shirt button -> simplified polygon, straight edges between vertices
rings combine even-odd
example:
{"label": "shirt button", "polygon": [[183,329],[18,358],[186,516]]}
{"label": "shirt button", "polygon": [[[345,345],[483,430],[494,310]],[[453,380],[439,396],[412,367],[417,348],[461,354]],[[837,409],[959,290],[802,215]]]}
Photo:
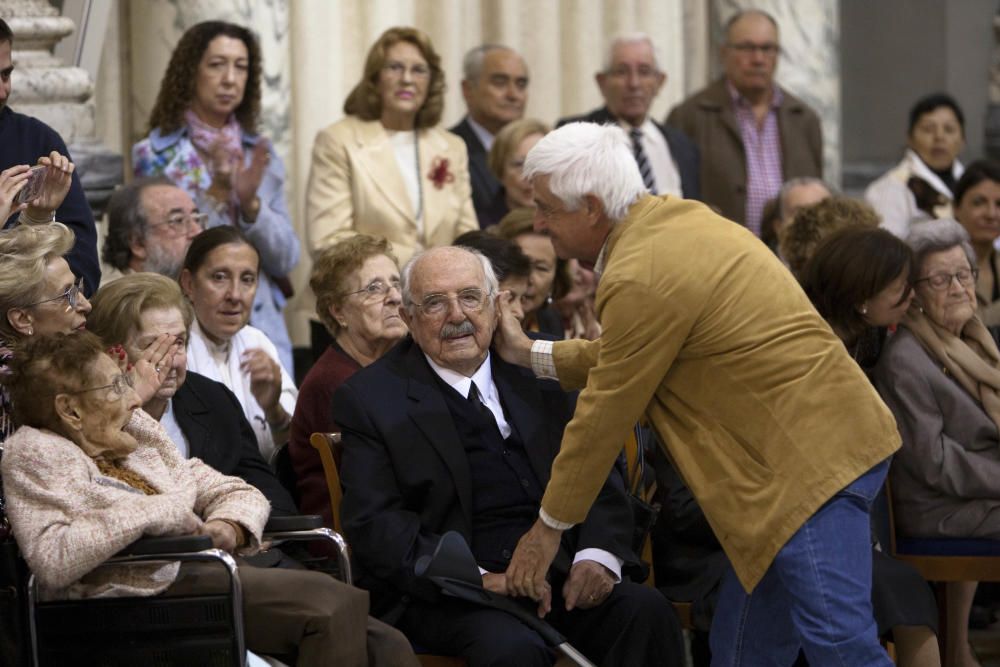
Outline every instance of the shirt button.
{"label": "shirt button", "polygon": [[512,553],[510,550],[504,549],[501,554],[504,559],[509,561],[512,557]]}
{"label": "shirt button", "polygon": [[526,488],[530,486],[530,485],[529,481],[525,479],[521,479],[522,486]]}
{"label": "shirt button", "polygon": [[505,456],[509,456],[510,454],[510,450],[505,448],[504,450],[503,448],[503,453]]}

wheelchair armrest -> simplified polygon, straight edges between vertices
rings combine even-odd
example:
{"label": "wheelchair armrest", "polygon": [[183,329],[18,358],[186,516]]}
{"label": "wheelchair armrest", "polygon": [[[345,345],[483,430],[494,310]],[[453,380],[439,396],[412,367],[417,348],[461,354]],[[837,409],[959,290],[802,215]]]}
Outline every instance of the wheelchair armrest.
{"label": "wheelchair armrest", "polygon": [[213,545],[210,537],[206,535],[185,535],[183,536],[149,536],[141,538],[116,554],[114,558],[129,556],[152,555],[168,555],[195,552],[212,549]]}
{"label": "wheelchair armrest", "polygon": [[284,532],[311,530],[322,527],[322,518],[318,515],[297,515],[295,516],[271,516],[264,528],[263,533]]}

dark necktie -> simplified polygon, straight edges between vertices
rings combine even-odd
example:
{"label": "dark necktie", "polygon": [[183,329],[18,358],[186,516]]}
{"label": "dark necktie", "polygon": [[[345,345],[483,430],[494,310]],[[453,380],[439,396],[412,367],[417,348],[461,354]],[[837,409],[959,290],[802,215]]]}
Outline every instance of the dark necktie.
{"label": "dark necktie", "polygon": [[481,396],[474,382],[471,382],[467,399],[482,417],[496,428],[499,429],[495,416],[482,400]]}
{"label": "dark necktie", "polygon": [[650,165],[642,146],[642,131],[635,127],[630,130],[630,134],[632,142],[634,157],[641,174],[644,183],[648,191],[652,194],[656,194],[655,182]]}

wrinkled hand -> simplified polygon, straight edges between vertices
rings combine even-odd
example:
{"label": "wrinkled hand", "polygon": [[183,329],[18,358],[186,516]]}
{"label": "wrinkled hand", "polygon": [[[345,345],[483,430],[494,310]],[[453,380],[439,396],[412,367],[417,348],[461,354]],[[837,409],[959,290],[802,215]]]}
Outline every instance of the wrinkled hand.
{"label": "wrinkled hand", "polygon": [[72,174],[76,166],[66,157],[53,150],[50,155],[39,158],[38,165],[42,165],[47,167],[45,179],[40,195],[32,201],[28,202],[27,215],[36,220],[47,219],[61,205],[69,190],[72,182]]}
{"label": "wrinkled hand", "polygon": [[27,183],[30,173],[30,165],[16,165],[0,172],[0,227],[12,215],[28,208],[28,203],[14,204],[15,198]]}
{"label": "wrinkled hand", "polygon": [[252,150],[250,163],[245,167],[237,162],[235,166],[233,177],[233,188],[243,211],[253,208],[253,202],[256,197],[270,160],[270,143],[265,139],[260,139]]}
{"label": "wrinkled hand", "polygon": [[245,352],[241,360],[241,370],[249,376],[251,393],[264,411],[269,413],[275,411],[279,404],[282,377],[280,365],[262,349],[256,348]]}
{"label": "wrinkled hand", "polygon": [[588,609],[595,607],[603,603],[611,593],[616,582],[611,572],[601,564],[591,560],[582,560],[573,565],[563,587],[563,594],[566,604],[566,610],[570,611],[575,608]]}
{"label": "wrinkled hand", "polygon": [[153,342],[142,351],[142,355],[137,359],[132,367],[134,389],[144,404],[153,398],[170,372],[175,350],[176,336],[165,333],[159,335]]}
{"label": "wrinkled hand", "polygon": [[199,534],[210,536],[214,547],[225,551],[231,553],[236,549],[239,543],[239,536],[233,526],[226,521],[218,520],[209,520],[202,525]]}
{"label": "wrinkled hand", "polygon": [[496,298],[496,304],[499,320],[494,339],[495,348],[503,359],[509,363],[530,368],[531,364],[530,352],[533,341],[524,333],[521,324],[516,315],[514,306],[510,303],[510,296],[508,291],[501,291]]}
{"label": "wrinkled hand", "polygon": [[[534,600],[545,603],[547,596],[550,600],[543,611],[547,612],[550,607],[551,588],[546,580],[546,575],[558,549],[562,532],[546,526],[539,518],[528,532],[520,538],[506,573],[507,585],[511,595],[529,597]],[[541,604],[539,610],[540,615],[544,615]]]}
{"label": "wrinkled hand", "polygon": [[502,573],[495,573],[487,572],[482,575],[483,584],[483,588],[494,593],[505,596],[509,595],[507,585],[506,576]]}

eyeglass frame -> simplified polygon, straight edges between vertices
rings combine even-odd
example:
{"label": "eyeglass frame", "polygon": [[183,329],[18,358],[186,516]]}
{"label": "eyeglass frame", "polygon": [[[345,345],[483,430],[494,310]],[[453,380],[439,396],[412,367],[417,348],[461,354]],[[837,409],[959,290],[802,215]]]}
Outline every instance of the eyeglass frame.
{"label": "eyeglass frame", "polygon": [[[379,279],[375,279],[361,289],[342,293],[337,295],[337,298],[345,298],[349,296],[366,293],[364,300],[369,301],[375,301],[380,297],[383,301],[389,293],[394,288],[402,293],[402,285],[400,280],[391,281],[388,283]],[[376,285],[382,285],[382,289],[372,290]]]}
{"label": "eyeglass frame", "polygon": [[72,391],[58,392],[67,395],[78,395],[84,393],[106,389],[113,389],[118,398],[125,396],[126,388],[134,388],[134,379],[128,373],[121,373],[116,376],[111,384]]}
{"label": "eyeglass frame", "polygon": [[57,296],[21,306],[21,308],[28,308],[63,299],[67,301],[65,312],[71,312],[77,309],[79,295],[82,294],[85,288],[85,280],[82,276],[65,291]]}
{"label": "eyeglass frame", "polygon": [[[466,288],[453,295],[441,293],[434,293],[425,296],[421,302],[412,301],[408,304],[420,310],[425,316],[432,317],[437,317],[446,313],[448,308],[453,301],[457,302],[460,309],[466,313],[477,313],[482,311],[485,307],[490,298],[494,297],[494,293],[486,291],[480,288]],[[447,303],[440,312],[427,312],[427,300],[438,298],[444,300],[440,303]],[[462,294],[469,294],[473,292],[479,293],[478,299],[479,303],[475,306],[467,306],[462,304],[461,300]]]}
{"label": "eyeglass frame", "polygon": [[[971,268],[967,269],[962,269],[954,273],[941,272],[922,278],[913,281],[912,285],[913,287],[922,282],[927,282],[929,287],[936,291],[943,291],[949,288],[952,282],[957,280],[960,286],[967,287],[973,285],[978,278],[979,273],[978,268]],[[945,277],[947,275],[948,280],[939,286],[935,286],[931,281],[937,278]],[[970,275],[968,283],[963,282],[959,275],[967,271]]]}
{"label": "eyeglass frame", "polygon": [[432,74],[432,68],[428,65],[414,65],[409,67],[404,63],[397,61],[388,61],[382,65],[382,70],[395,77],[402,78],[408,72],[413,79],[430,79]]}
{"label": "eyeglass frame", "polygon": [[[178,214],[172,215],[165,221],[154,223],[146,223],[147,230],[166,226],[168,231],[175,237],[182,235],[191,227],[191,223],[195,222],[200,229],[204,230],[210,216],[208,213],[196,212],[188,214]],[[179,219],[179,222],[174,222]]]}
{"label": "eyeglass frame", "polygon": [[726,43],[726,47],[733,49],[742,55],[752,55],[758,51],[763,55],[769,57],[775,57],[781,53],[781,45],[776,43],[758,44],[750,42],[741,42],[736,44],[730,43]]}

